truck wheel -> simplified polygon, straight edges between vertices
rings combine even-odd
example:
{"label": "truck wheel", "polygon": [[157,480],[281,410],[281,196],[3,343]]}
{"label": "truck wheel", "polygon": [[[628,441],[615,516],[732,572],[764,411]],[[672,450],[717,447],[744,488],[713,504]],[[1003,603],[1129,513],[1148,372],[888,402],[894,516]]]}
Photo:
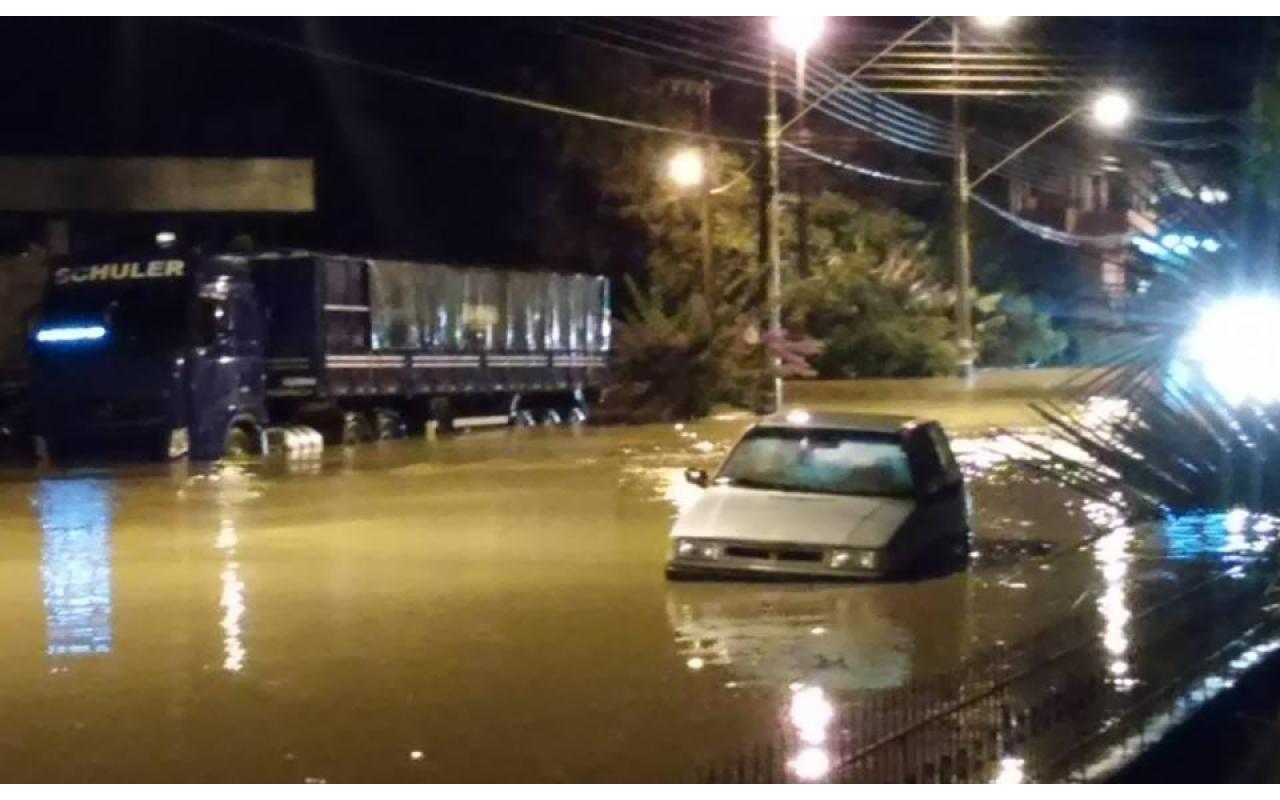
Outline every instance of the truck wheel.
{"label": "truck wheel", "polygon": [[235,460],[245,459],[255,454],[257,449],[252,435],[245,427],[238,425],[231,428],[227,434],[224,449],[224,458]]}
{"label": "truck wheel", "polygon": [[436,423],[437,431],[442,433],[453,431],[453,411],[449,399],[445,397],[435,397],[430,400],[429,407],[429,419]]}
{"label": "truck wheel", "polygon": [[400,415],[392,409],[376,409],[373,414],[373,428],[376,440],[391,440],[404,438],[406,434],[406,426]]}
{"label": "truck wheel", "polygon": [[342,423],[342,445],[352,445],[372,441],[374,437],[374,432],[370,421],[366,415],[355,412],[344,412]]}

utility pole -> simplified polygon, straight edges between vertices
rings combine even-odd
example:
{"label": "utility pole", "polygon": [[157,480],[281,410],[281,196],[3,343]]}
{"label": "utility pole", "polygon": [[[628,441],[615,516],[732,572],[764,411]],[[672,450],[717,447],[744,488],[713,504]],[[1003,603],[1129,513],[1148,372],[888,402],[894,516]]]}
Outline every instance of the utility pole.
{"label": "utility pole", "polygon": [[964,119],[962,94],[959,90],[960,58],[960,26],[958,20],[952,19],[952,45],[953,65],[957,89],[952,98],[955,200],[954,250],[955,270],[954,281],[956,296],[956,343],[958,354],[958,369],[960,376],[967,380],[972,378],[976,353],[973,338],[973,325],[970,293],[972,281],[971,249],[969,223],[969,210],[971,185],[969,181],[967,135]]}
{"label": "utility pole", "polygon": [[[715,308],[715,292],[713,243],[714,239],[711,200],[712,186],[716,184],[718,172],[718,148],[712,133],[712,82],[708,80],[672,79],[663,84],[672,94],[696,99],[698,103],[698,128],[701,141],[699,148],[700,176],[697,180],[698,186],[702,287],[703,296],[709,308]],[[683,185],[692,185],[692,179],[676,178]]]}
{"label": "utility pole", "polygon": [[715,280],[713,258],[713,218],[711,208],[711,188],[718,180],[718,149],[712,134],[712,82],[704,79],[701,83],[701,131],[704,136],[703,153],[704,173],[700,189],[701,243],[704,299],[709,310],[714,313],[716,306]]}
{"label": "utility pole", "polygon": [[[796,221],[797,251],[796,272],[802,279],[810,275],[810,245],[808,168],[806,164],[797,162],[794,167],[796,184]],[[807,49],[797,48],[795,55],[795,91],[797,116],[805,107]],[[796,132],[796,138],[802,147],[808,148],[811,144],[806,116],[799,118],[799,128]]]}
{"label": "utility pole", "polygon": [[[780,127],[777,92],[777,57],[771,52],[769,65],[768,86],[768,108],[766,116],[766,147],[768,158],[768,198],[766,218],[767,252],[770,272],[768,289],[769,309],[769,339],[775,347],[781,343],[782,335],[781,305],[782,297],[780,226]],[[771,371],[773,375],[774,410],[781,410],[784,398],[780,355],[775,353],[770,358]]]}

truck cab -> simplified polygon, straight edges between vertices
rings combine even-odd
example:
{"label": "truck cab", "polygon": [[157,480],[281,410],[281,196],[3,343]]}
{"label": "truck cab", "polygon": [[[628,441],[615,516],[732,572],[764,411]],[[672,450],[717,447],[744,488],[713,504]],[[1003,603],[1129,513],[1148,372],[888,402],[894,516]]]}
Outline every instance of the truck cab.
{"label": "truck cab", "polygon": [[244,257],[160,250],[127,259],[59,267],[51,271],[40,316],[31,334],[31,388],[34,434],[53,459],[119,451],[154,458],[174,458],[188,453],[196,459],[217,458],[225,452],[260,452],[266,423],[264,392],[263,326],[247,261]]}

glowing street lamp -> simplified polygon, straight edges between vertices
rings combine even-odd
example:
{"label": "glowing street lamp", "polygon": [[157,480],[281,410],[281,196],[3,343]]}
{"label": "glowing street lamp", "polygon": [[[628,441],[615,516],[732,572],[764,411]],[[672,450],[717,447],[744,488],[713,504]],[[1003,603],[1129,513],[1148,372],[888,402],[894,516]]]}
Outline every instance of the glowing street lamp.
{"label": "glowing street lamp", "polygon": [[808,51],[820,38],[825,26],[825,17],[817,16],[781,16],[772,18],[770,22],[771,35],[776,42],[800,55]]}
{"label": "glowing street lamp", "polygon": [[705,165],[702,155],[697,149],[687,148],[676,152],[670,158],[667,164],[667,173],[670,180],[678,186],[687,188],[701,185],[705,177]]}
{"label": "glowing street lamp", "polygon": [[1091,106],[1092,119],[1097,126],[1105,130],[1115,130],[1124,126],[1130,119],[1133,111],[1132,104],[1128,97],[1119,91],[1109,90],[1103,92],[1095,98]]}
{"label": "glowing street lamp", "polygon": [[1074,108],[1009,153],[974,179],[967,182],[967,188],[970,192],[974,187],[1052,132],[1084,112],[1089,110],[1095,127],[1109,131],[1114,131],[1124,127],[1131,117],[1133,110],[1132,103],[1126,95],[1116,90],[1106,90],[1099,94],[1089,103]]}
{"label": "glowing street lamp", "polygon": [[974,16],[974,21],[978,26],[991,31],[997,31],[1005,28],[1011,23],[1014,17],[1010,16]]}

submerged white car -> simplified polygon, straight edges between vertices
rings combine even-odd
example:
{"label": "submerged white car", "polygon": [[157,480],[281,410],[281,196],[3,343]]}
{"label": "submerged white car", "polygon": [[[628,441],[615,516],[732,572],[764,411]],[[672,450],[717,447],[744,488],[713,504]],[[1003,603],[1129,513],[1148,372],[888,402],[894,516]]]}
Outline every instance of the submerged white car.
{"label": "submerged white car", "polygon": [[907,417],[793,411],[772,416],[746,430],[713,478],[701,470],[686,470],[686,479],[706,489],[702,496],[679,517],[672,530],[667,575],[672,578],[748,574],[805,577],[877,578],[906,573],[934,554],[967,555],[970,527],[969,503],[962,474],[939,423]]}

